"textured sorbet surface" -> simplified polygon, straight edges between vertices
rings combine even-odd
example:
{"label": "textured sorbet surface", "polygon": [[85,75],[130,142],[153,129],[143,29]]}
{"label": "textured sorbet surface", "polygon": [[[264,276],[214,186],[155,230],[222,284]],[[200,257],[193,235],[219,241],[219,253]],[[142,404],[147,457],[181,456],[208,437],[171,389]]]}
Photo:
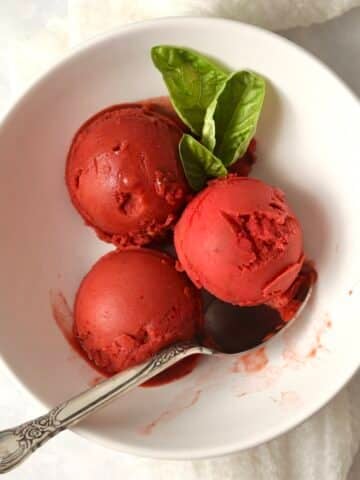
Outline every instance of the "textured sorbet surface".
{"label": "textured sorbet surface", "polygon": [[197,286],[203,287],[222,300],[239,305],[254,305],[267,302],[286,291],[298,275],[304,260],[302,231],[300,224],[288,205],[282,192],[258,180],[231,175],[224,179],[214,181],[189,203],[175,229],[175,245],[181,266]]}
{"label": "textured sorbet surface", "polygon": [[178,147],[183,131],[179,122],[174,120],[174,116],[166,103],[152,102],[117,105],[100,112],[85,123],[79,130],[75,136],[68,155],[66,173],[66,181],[73,204],[88,224],[95,229],[100,238],[120,246],[144,245],[164,234],[167,229],[173,225],[186,201],[189,192],[179,157]]}
{"label": "textured sorbet surface", "polygon": [[148,249],[129,248],[125,250],[110,253],[101,258],[93,267],[82,282],[76,298],[74,312],[75,319],[74,332],[78,340],[92,362],[105,372],[111,374],[123,370],[147,359],[163,348],[175,342],[193,339],[203,324],[201,299],[199,293],[184,274],[177,271],[172,258],[162,253]]}

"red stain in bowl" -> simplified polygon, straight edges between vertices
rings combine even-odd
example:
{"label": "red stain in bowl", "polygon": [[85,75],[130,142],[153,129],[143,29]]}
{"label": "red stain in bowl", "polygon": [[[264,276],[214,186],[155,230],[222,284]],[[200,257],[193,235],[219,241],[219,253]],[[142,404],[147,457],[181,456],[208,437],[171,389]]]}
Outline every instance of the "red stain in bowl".
{"label": "red stain in bowl", "polygon": [[143,387],[148,387],[161,386],[179,379],[187,375],[193,371],[199,361],[200,355],[191,355],[178,362],[141,385]]}
{"label": "red stain in bowl", "polygon": [[88,382],[88,385],[91,387],[93,387],[97,385],[103,381],[106,377],[104,376],[96,376]]}
{"label": "red stain in bowl", "polygon": [[247,373],[254,373],[258,372],[262,370],[266,367],[269,362],[265,349],[265,347],[259,347],[257,350],[244,354],[237,359],[234,364],[232,370],[234,372],[244,371]]}
{"label": "red stain in bowl", "polygon": [[53,317],[56,323],[66,340],[73,346],[74,340],[72,328],[73,328],[73,317],[71,309],[65,297],[61,291],[57,290],[50,290],[50,301]]}
{"label": "red stain in bowl", "polygon": [[298,394],[294,391],[282,391],[280,397],[280,405],[284,407],[296,407],[301,405],[302,403],[300,398]]}
{"label": "red stain in bowl", "polygon": [[143,435],[147,435],[151,434],[156,427],[161,423],[165,421],[169,421],[174,418],[179,414],[195,405],[199,399],[202,392],[202,389],[196,389],[191,393],[187,391],[177,397],[172,405],[152,421],[148,424],[140,429],[139,433]]}
{"label": "red stain in bowl", "polygon": [[85,352],[81,347],[75,337],[73,331],[73,314],[71,309],[64,294],[59,290],[52,289],[50,292],[50,301],[53,317],[59,329],[68,343],[79,356],[100,375],[103,379],[110,376],[97,368],[95,364],[91,362]]}
{"label": "red stain in bowl", "polygon": [[326,347],[324,346],[322,338],[325,332],[332,327],[332,322],[328,316],[329,315],[326,315],[324,321],[317,330],[315,334],[315,338],[313,346],[310,349],[307,355],[307,358],[312,358],[316,357],[319,351],[322,350],[326,350]]}
{"label": "red stain in bowl", "polygon": [[299,352],[297,349],[296,342],[288,332],[284,332],[284,343],[283,358],[286,362],[285,366],[290,365],[298,365],[305,364],[308,359],[312,359],[316,357],[320,351],[326,351],[327,349],[323,342],[323,336],[332,326],[332,322],[327,313],[325,316],[321,323],[317,326],[313,332],[313,338],[308,348],[307,352]]}

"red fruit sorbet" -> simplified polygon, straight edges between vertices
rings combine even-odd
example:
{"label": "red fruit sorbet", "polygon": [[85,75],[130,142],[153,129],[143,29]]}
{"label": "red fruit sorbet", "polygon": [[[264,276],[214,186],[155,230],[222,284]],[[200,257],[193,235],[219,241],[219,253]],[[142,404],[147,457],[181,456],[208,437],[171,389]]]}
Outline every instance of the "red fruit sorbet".
{"label": "red fruit sorbet", "polygon": [[175,246],[181,266],[197,286],[202,287],[224,301],[243,306],[266,303],[285,292],[297,277],[304,261],[303,248],[303,237],[301,227],[296,217],[286,202],[284,195],[281,191],[255,179],[231,175],[226,178],[214,181],[189,203],[175,229]]}
{"label": "red fruit sorbet", "polygon": [[186,276],[175,269],[175,261],[170,257],[160,252],[148,249],[129,248],[125,250],[111,252],[100,259],[83,279],[77,294],[74,311],[75,322],[74,331],[76,337],[92,362],[106,373],[112,374],[128,368],[149,358],[162,349],[175,342],[193,339],[203,324],[202,304],[199,293]]}
{"label": "red fruit sorbet", "polygon": [[66,181],[72,202],[85,221],[95,229],[99,237],[118,246],[143,245],[162,236],[173,225],[186,202],[189,191],[179,157],[178,147],[183,131],[179,123],[168,113],[169,107],[158,102],[145,102],[141,103],[116,105],[101,112],[88,120],[79,130],[74,138],[68,155],[66,171]]}

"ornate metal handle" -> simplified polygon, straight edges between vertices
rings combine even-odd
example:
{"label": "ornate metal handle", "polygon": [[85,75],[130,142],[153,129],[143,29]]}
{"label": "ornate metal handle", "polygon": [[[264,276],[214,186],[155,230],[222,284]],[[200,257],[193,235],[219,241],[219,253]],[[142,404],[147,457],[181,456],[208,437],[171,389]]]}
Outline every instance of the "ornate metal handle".
{"label": "ornate metal handle", "polygon": [[161,352],[149,360],[133,368],[129,369],[114,376],[83,392],[69,400],[54,408],[47,414],[17,427],[0,432],[0,473],[5,473],[16,466],[45,442],[69,426],[74,424],[105,405],[121,394],[126,392],[156,375],[187,356],[197,353],[212,354],[212,350],[190,342],[176,344]]}

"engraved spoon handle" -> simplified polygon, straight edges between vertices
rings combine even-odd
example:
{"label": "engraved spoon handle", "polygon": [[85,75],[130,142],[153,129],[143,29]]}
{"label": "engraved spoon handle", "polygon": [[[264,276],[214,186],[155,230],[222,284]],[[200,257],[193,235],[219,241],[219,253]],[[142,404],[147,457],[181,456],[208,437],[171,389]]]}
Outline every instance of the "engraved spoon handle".
{"label": "engraved spoon handle", "polygon": [[148,380],[187,356],[197,353],[212,354],[212,350],[190,342],[185,342],[173,345],[159,353],[149,360],[139,365],[118,374],[106,380],[52,409],[45,415],[11,429],[0,432],[0,473],[4,473],[15,467],[45,442],[69,426],[74,424],[105,405],[121,394]]}

